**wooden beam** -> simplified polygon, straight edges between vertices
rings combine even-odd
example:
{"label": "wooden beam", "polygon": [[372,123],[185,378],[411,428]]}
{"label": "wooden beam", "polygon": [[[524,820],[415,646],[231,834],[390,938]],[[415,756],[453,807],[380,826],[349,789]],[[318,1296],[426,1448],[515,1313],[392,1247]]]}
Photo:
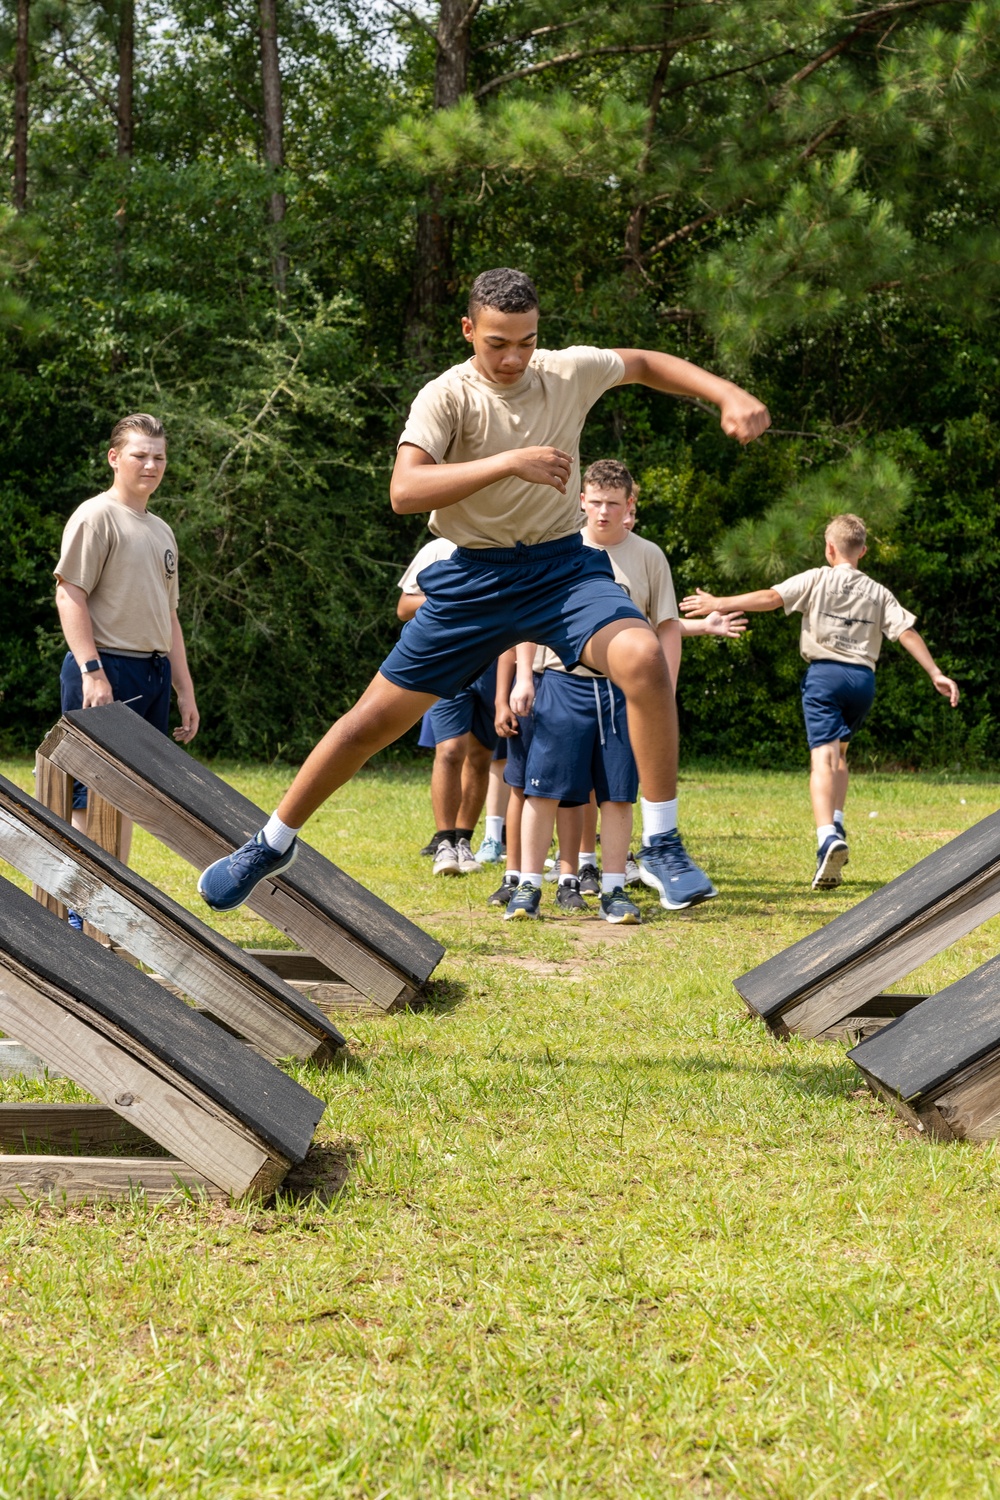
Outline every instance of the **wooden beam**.
{"label": "wooden beam", "polygon": [[136,1149],[154,1144],[149,1136],[115,1110],[101,1104],[31,1102],[0,1104],[0,1150],[21,1152],[62,1150],[77,1153],[98,1150],[112,1146]]}
{"label": "wooden beam", "polygon": [[[42,805],[49,809],[59,818],[67,823],[71,823],[73,778],[57,767],[39,751],[35,760],[35,795]],[[36,884],[33,888],[33,898],[62,920],[67,920],[66,906]]]}
{"label": "wooden beam", "polygon": [[42,1199],[71,1203],[103,1201],[141,1192],[148,1199],[157,1201],[185,1194],[225,1200],[230,1195],[209,1179],[194,1171],[184,1162],[172,1159],[118,1158],[36,1155],[0,1156],[0,1200],[12,1206]]}

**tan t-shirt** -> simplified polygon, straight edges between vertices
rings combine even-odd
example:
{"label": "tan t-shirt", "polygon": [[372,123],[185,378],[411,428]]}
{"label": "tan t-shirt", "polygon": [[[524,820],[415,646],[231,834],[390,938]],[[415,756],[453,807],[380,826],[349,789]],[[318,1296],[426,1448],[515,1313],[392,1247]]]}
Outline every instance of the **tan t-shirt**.
{"label": "tan t-shirt", "polygon": [[433,563],[450,557],[455,549],[455,543],[446,539],[436,537],[423,545],[413,559],[400,579],[398,585],[401,592],[407,594],[418,594],[422,592],[417,579],[420,572]]}
{"label": "tan t-shirt", "polygon": [[155,514],[135,511],[106,492],[81,504],[67,521],[55,573],[58,579],[82,589],[86,594],[97,648],[125,655],[148,655],[154,652],[168,654],[172,645],[171,613],[178,605],[177,544],[170,526]]}
{"label": "tan t-shirt", "polygon": [[874,671],[878,659],[883,635],[894,641],[915,624],[916,617],[902,607],[888,589],[857,569],[847,565],[817,567],[772,586],[781,597],[786,615],[796,610],[803,613],[799,650],[807,662],[826,660],[862,665]]}
{"label": "tan t-shirt", "polygon": [[[664,553],[656,544],[631,532],[618,544],[603,547],[583,532],[584,544],[604,551],[611,562],[616,580],[655,628],[665,621],[680,618],[669,563]],[[535,670],[566,670],[556,653],[549,648],[540,645],[535,658]],[[573,675],[596,677],[600,675],[580,663],[572,669]]]}
{"label": "tan t-shirt", "polygon": [[581,527],[579,440],[588,411],[604,392],[622,382],[625,364],[614,351],[582,346],[556,351],[536,350],[526,371],[513,386],[501,386],[482,377],[468,360],[429,382],[416,396],[398,444],[418,445],[438,463],[475,461],[514,449],[542,445],[554,446],[572,455],[573,466],[564,496],[555,488],[514,478],[499,481],[452,505],[432,512],[428,526],[434,534],[469,548],[510,548],[519,541],[530,546],[574,534]]}

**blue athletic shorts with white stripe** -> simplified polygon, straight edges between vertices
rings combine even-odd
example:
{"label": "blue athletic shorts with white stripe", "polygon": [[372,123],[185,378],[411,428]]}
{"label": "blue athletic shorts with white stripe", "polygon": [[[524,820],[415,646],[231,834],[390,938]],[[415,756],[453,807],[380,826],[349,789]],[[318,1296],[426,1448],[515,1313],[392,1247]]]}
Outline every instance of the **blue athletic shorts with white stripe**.
{"label": "blue athletic shorts with white stripe", "polygon": [[524,786],[526,796],[556,799],[570,804],[587,802],[593,789],[598,802],[633,803],[638,795],[639,778],[628,735],[624,694],[607,679],[577,677],[555,671],[544,671],[535,698],[533,732],[526,758]]}
{"label": "blue athletic shorts with white stripe", "polygon": [[872,706],[875,693],[875,672],[866,666],[823,660],[811,662],[801,685],[803,711],[810,750],[835,741],[848,741],[863,725]]}
{"label": "blue athletic shorts with white stripe", "polygon": [[452,699],[479,676],[504,651],[523,640],[550,645],[566,666],[576,665],[587,643],[602,627],[619,619],[645,619],[614,578],[611,563],[603,550],[584,546],[579,532],[570,536],[538,545],[499,549],[457,549],[449,558],[430,564],[418,577],[427,600],[404,628],[397,644],[381,666],[381,675],[402,688]]}

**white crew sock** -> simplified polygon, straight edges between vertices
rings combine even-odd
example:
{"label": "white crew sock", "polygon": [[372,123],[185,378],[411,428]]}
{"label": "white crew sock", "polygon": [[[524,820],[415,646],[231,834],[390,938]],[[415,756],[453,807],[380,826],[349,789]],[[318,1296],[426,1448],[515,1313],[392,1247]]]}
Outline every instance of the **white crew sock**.
{"label": "white crew sock", "polygon": [[577,883],[579,877],[571,874],[564,874],[559,877],[558,885],[560,886]]}
{"label": "white crew sock", "polygon": [[502,844],[502,837],[504,820],[502,816],[496,816],[488,815],[485,819],[485,830],[484,835],[485,839],[492,839],[498,844]]}
{"label": "white crew sock", "polygon": [[541,873],[522,872],[520,878],[520,884],[527,883],[541,890],[542,882],[542,877]]}
{"label": "white crew sock", "polygon": [[263,830],[264,840],[272,850],[278,853],[283,853],[287,851],[301,829],[289,827],[278,817],[277,813],[273,813],[269,819]]}
{"label": "white crew sock", "polygon": [[504,884],[511,884],[517,886],[520,882],[520,872],[515,870],[507,869],[504,878]]}
{"label": "white crew sock", "polygon": [[653,836],[675,831],[677,827],[677,816],[678,798],[660,802],[648,801],[644,798],[640,798],[643,829],[643,842],[648,845]]}
{"label": "white crew sock", "polygon": [[625,881],[625,877],[624,872],[617,874],[609,874],[605,872],[602,875],[602,894],[611,894],[616,888],[620,888],[624,889]]}
{"label": "white crew sock", "polygon": [[843,825],[844,821],[844,813],[842,809],[837,809],[834,813],[834,822]]}
{"label": "white crew sock", "polygon": [[818,826],[817,831],[817,846],[821,847],[827,838],[836,835],[836,827],[832,824]]}
{"label": "white crew sock", "polygon": [[597,867],[597,858],[596,851],[593,852],[580,852],[578,859],[578,874],[581,873],[586,866]]}

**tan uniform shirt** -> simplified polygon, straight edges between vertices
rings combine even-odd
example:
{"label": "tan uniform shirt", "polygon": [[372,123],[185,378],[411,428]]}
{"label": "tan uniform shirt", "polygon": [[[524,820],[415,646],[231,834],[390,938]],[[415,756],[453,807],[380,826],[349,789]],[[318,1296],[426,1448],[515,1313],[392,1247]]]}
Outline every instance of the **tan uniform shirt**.
{"label": "tan uniform shirt", "polygon": [[469,359],[428,383],[416,396],[398,444],[412,444],[426,451],[437,463],[475,461],[515,449],[541,445],[554,446],[572,455],[573,465],[564,495],[554,488],[513,478],[498,481],[453,505],[432,512],[428,526],[433,533],[468,548],[510,548],[519,541],[529,546],[572,535],[581,528],[579,440],[588,411],[604,392],[622,382],[625,367],[620,356],[610,350],[581,346],[558,351],[536,350],[523,376],[512,386],[497,385],[478,373]]}
{"label": "tan uniform shirt", "polygon": [[455,549],[455,544],[447,539],[437,537],[423,545],[413,559],[400,579],[398,585],[401,592],[407,594],[418,594],[423,592],[417,581],[419,573],[434,562],[450,557]]}
{"label": "tan uniform shirt", "polygon": [[895,642],[904,631],[914,626],[916,617],[902,607],[888,589],[857,569],[847,565],[816,567],[772,586],[781,597],[786,615],[799,610],[803,615],[799,649],[806,662],[826,660],[865,666],[874,672],[883,635]]}
{"label": "tan uniform shirt", "polygon": [[[582,536],[586,545],[605,552],[611,562],[616,580],[655,628],[665,621],[680,618],[669,563],[664,553],[655,543],[630,532],[622,542],[602,548],[600,543],[591,540],[585,530]],[[565,670],[558,656],[549,648],[540,645],[535,658],[535,670]],[[593,677],[600,676],[582,664],[572,669],[574,675]]]}
{"label": "tan uniform shirt", "polygon": [[177,544],[170,526],[158,516],[134,510],[105,492],[79,505],[64,527],[61,551],[55,574],[60,580],[84,590],[87,599],[97,649],[125,655],[169,654],[172,642],[171,613],[178,605]]}

